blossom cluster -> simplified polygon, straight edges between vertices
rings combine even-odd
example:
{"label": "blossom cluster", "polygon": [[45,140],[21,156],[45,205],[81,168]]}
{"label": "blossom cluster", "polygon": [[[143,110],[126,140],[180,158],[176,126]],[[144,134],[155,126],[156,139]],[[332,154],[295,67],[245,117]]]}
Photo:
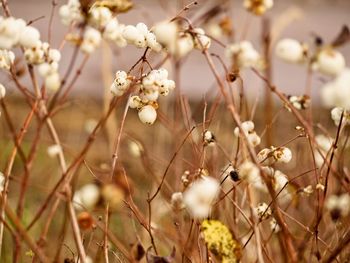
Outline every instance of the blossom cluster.
{"label": "blossom cluster", "polygon": [[325,106],[332,107],[339,107],[346,110],[350,110],[350,99],[349,101],[350,95],[350,68],[346,68],[333,80],[324,85],[322,89],[321,90],[321,97],[325,105]]}
{"label": "blossom cluster", "polygon": [[95,184],[86,184],[74,193],[73,199],[73,203],[74,207],[78,210],[82,210],[87,209],[85,210],[90,210],[94,209],[95,205],[96,205],[100,198],[100,191],[99,187]]}
{"label": "blossom cluster", "polygon": [[343,55],[338,51],[334,48],[330,46],[325,46],[318,49],[314,54],[310,54],[310,47],[305,43],[300,42],[294,39],[286,38],[281,40],[276,44],[275,51],[277,56],[283,60],[289,63],[300,63],[298,64],[309,63],[312,69],[326,75],[332,76],[336,76],[344,70],[345,66],[345,59]]}
{"label": "blossom cluster", "polygon": [[319,134],[315,136],[315,140],[318,147],[318,148],[314,150],[315,161],[317,166],[317,167],[321,167],[323,164],[326,157],[327,159],[327,156],[333,144],[333,139],[327,136],[322,134]]}
{"label": "blossom cluster", "polygon": [[203,50],[208,49],[211,45],[211,40],[205,33],[204,29],[200,28],[195,28],[191,30],[181,30],[175,22],[162,21],[162,22],[156,24],[152,29],[158,41],[167,52],[178,58],[184,57],[194,49]]}
{"label": "blossom cluster", "polygon": [[260,151],[257,156],[258,160],[262,163],[266,165],[268,165],[272,164],[276,162],[281,163],[289,163],[292,158],[292,153],[290,149],[286,147],[276,147],[272,146],[269,148],[265,148]]}
{"label": "blossom cluster", "polygon": [[274,3],[273,0],[244,0],[243,3],[244,8],[245,8],[250,12],[251,12],[256,15],[262,15],[268,10],[272,8]]}
{"label": "blossom cluster", "polygon": [[210,176],[205,176],[199,179],[198,179],[191,184],[186,190],[183,195],[183,200],[185,205],[190,213],[194,218],[198,218],[202,219],[209,216],[212,206],[219,193],[220,186],[218,181]]}
{"label": "blossom cluster", "polygon": [[141,81],[137,84],[139,94],[130,97],[129,104],[130,108],[134,108],[138,110],[138,114],[139,118],[143,123],[148,124],[153,124],[157,118],[157,114],[156,109],[158,105],[157,102],[159,95],[166,96],[170,93],[169,92],[175,88],[175,82],[168,78],[168,71],[162,68],[161,69],[153,70],[149,72],[149,73],[142,77]]}
{"label": "blossom cluster", "polygon": [[[244,133],[247,138],[249,143],[254,146],[256,146],[260,144],[261,143],[261,139],[257,134],[255,130],[255,127],[254,122],[250,121],[244,121],[246,122],[242,122],[241,126]],[[234,130],[234,135],[237,137],[241,136],[240,135],[240,131],[239,127],[236,127]]]}
{"label": "blossom cluster", "polygon": [[[239,180],[243,180],[252,186],[256,189],[261,191],[267,193],[268,191],[267,187],[261,176],[259,167],[250,161],[247,160],[241,163],[236,172]],[[290,190],[287,186],[289,181],[287,176],[283,172],[276,170],[269,166],[261,166],[261,169],[265,175],[267,175],[270,180],[272,180],[272,184],[276,193],[279,193],[279,201],[284,203],[292,199],[292,196]]]}
{"label": "blossom cluster", "polygon": [[40,32],[34,27],[26,24],[26,22],[22,19],[17,19],[13,17],[9,17],[5,18],[0,15],[0,49],[10,49],[14,47],[19,45],[27,48],[31,48],[35,46],[39,42],[40,38]]}
{"label": "blossom cluster", "polygon": [[258,51],[254,48],[252,43],[248,41],[244,41],[236,43],[235,43],[228,45],[225,51],[226,56],[231,59],[236,63],[238,67],[245,68],[254,67],[260,69],[264,67],[264,63],[262,58]]}
{"label": "blossom cluster", "polygon": [[60,86],[60,79],[58,71],[58,63],[61,59],[61,55],[59,50],[51,48],[49,44],[40,40],[40,32],[34,27],[26,24],[24,20],[11,17],[6,18],[0,17],[0,68],[7,70],[9,70],[15,58],[14,54],[10,49],[20,45],[24,50],[24,58],[28,64],[37,65],[39,73],[44,79],[45,85],[49,90],[57,90]]}

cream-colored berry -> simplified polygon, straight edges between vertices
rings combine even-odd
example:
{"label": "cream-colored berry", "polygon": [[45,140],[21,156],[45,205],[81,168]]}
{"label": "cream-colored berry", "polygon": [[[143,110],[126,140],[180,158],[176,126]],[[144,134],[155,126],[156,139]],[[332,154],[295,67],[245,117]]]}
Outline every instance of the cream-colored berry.
{"label": "cream-colored berry", "polygon": [[314,65],[315,68],[322,73],[328,75],[335,76],[342,72],[342,71],[345,67],[345,59],[343,55],[339,52],[336,50],[329,48],[323,50],[318,54],[317,59]]}
{"label": "cream-colored berry", "polygon": [[151,125],[152,124],[156,121],[157,115],[157,113],[153,106],[149,105],[146,105],[141,108],[138,113],[139,118],[141,121],[143,123]]}
{"label": "cream-colored berry", "polygon": [[276,55],[283,60],[290,63],[300,63],[304,61],[305,61],[306,48],[303,44],[296,40],[287,38],[279,41],[276,46]]}

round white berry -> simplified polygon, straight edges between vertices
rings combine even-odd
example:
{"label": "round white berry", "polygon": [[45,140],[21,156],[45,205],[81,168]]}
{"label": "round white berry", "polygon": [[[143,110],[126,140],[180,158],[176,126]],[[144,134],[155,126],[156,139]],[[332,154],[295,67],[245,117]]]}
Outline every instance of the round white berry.
{"label": "round white berry", "polygon": [[116,82],[117,81],[113,81],[113,82],[110,88],[111,93],[116,96],[119,97],[123,95],[125,91],[122,89],[120,87]]}
{"label": "round white berry", "polygon": [[127,78],[127,73],[125,71],[119,70],[116,72],[116,78]]}
{"label": "round white berry", "polygon": [[53,145],[52,145],[47,148],[47,152],[50,157],[54,157],[58,155],[62,152],[62,149],[60,145],[56,144],[55,144]]}
{"label": "round white berry", "polygon": [[52,68],[50,64],[48,63],[43,63],[38,66],[38,71],[40,75],[44,77],[50,75],[48,74],[52,73]]}
{"label": "round white berry", "polygon": [[177,26],[176,22],[173,22],[169,23],[168,21],[164,21],[157,24],[152,28],[152,32],[155,34],[157,41],[158,42],[162,45],[168,48],[168,50],[173,50],[177,39]]}
{"label": "round white berry", "polygon": [[59,89],[60,85],[60,78],[58,73],[54,73],[49,75],[45,78],[45,85],[47,89],[55,91]]}
{"label": "round white berry", "polygon": [[26,48],[31,48],[36,46],[40,40],[40,32],[35,28],[31,26],[26,26],[22,31],[20,36],[19,43]]}
{"label": "round white berry", "polygon": [[147,25],[146,25],[143,23],[138,23],[136,26],[136,28],[139,32],[140,33],[144,36],[146,36],[148,33],[149,32],[148,29]]}
{"label": "round white berry", "polygon": [[304,58],[304,49],[302,45],[299,41],[292,39],[290,39],[286,38],[288,39],[283,39],[278,42],[276,46],[276,55],[283,60],[287,62],[294,63],[302,62]]}
{"label": "round white berry", "polygon": [[333,49],[327,49],[323,50],[318,54],[316,67],[321,73],[334,76],[338,75],[345,67],[345,60],[343,55],[339,52]]}
{"label": "round white berry", "polygon": [[129,100],[129,107],[132,108],[140,108],[142,105],[142,101],[140,97],[138,96],[131,96]]}
{"label": "round white berry", "polygon": [[55,49],[49,49],[49,53],[48,55],[49,59],[56,62],[60,61],[61,57],[61,54],[59,50]]}
{"label": "round white berry", "polygon": [[194,44],[192,36],[188,34],[185,34],[184,36],[178,39],[174,48],[175,52],[174,52],[177,57],[183,57],[187,55],[194,47]]}
{"label": "round white berry", "polygon": [[145,36],[147,44],[147,46],[151,48],[153,51],[158,52],[162,49],[162,46],[157,42],[156,37],[152,32],[148,32]]}
{"label": "round white berry", "polygon": [[253,145],[254,147],[260,144],[261,142],[261,138],[255,133],[257,132],[253,132],[247,135],[247,136],[249,143]]}
{"label": "round white berry", "polygon": [[122,35],[129,43],[133,43],[140,37],[140,33],[137,29],[137,28],[131,25],[127,25],[124,29],[122,33]]}
{"label": "round white berry", "polygon": [[146,105],[140,109],[138,113],[139,119],[140,119],[142,123],[148,124],[150,125],[154,123],[157,117],[157,113],[155,109],[150,105]]}

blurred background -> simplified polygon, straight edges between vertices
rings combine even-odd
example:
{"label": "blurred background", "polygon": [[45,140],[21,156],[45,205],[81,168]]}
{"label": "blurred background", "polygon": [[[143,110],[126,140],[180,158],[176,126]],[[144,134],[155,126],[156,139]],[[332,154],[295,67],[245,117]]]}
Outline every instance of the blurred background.
{"label": "blurred background", "polygon": [[[272,79],[281,91],[290,94],[300,95],[304,93],[307,77],[306,66],[285,63],[274,56],[274,44],[276,40],[286,37],[313,44],[316,35],[322,37],[325,43],[331,42],[339,33],[343,25],[350,25],[350,0],[275,0],[274,7],[263,17],[271,23],[272,45],[271,54],[272,62]],[[109,86],[113,80],[113,74],[118,70],[128,70],[141,56],[144,51],[133,46],[121,48],[104,43],[88,61],[72,92],[73,99],[63,106],[53,118],[69,164],[79,152],[97,121],[105,111],[109,100],[102,100],[109,91]],[[176,110],[171,103],[166,104],[163,97],[160,101],[161,116],[153,127],[146,126],[139,122],[136,111],[130,111],[123,132],[120,160],[136,190],[135,201],[142,209],[146,209],[145,198],[154,185],[153,179],[162,175],[171,156],[187,129],[187,123],[184,119],[176,123]],[[164,65],[170,72],[169,79],[176,79],[177,90],[197,101],[188,106],[196,122],[200,123],[203,118],[203,99],[213,95],[217,92],[216,82],[203,55],[195,49],[188,57],[184,58],[179,78],[175,77],[173,62],[169,61]],[[44,128],[33,170],[34,175],[29,184],[32,194],[28,194],[23,220],[26,225],[61,175],[56,160],[48,156],[46,148],[54,142]],[[100,133],[86,157],[87,165],[83,165],[78,171],[73,184],[77,187],[83,183],[95,181],[95,177],[87,167],[91,167],[98,177],[108,171],[114,143],[114,139],[122,118],[126,98],[123,98],[117,109]],[[182,7],[191,1],[165,0],[135,0],[132,11],[118,16],[119,22],[125,24],[145,23],[150,27],[160,21],[174,17]],[[223,15],[227,15],[232,21],[235,30],[233,35],[238,39],[243,38],[252,42],[257,50],[262,51],[262,18],[253,16],[241,7],[243,0],[226,1],[229,6],[223,6]],[[40,30],[42,41],[48,40],[48,26],[52,5],[52,0],[10,0],[9,5],[13,16],[30,21]],[[264,108],[259,105],[255,118],[257,131],[266,143],[266,129],[275,130],[274,145],[281,145],[295,136],[294,127],[299,124],[281,104],[277,104],[282,109],[275,112],[274,122],[266,128]],[[234,123],[223,105],[218,111],[210,128],[217,137],[217,144],[233,154],[236,140],[233,136]],[[130,225],[130,215],[128,209],[123,208],[122,212],[113,216],[112,231],[126,244],[133,242],[134,225]],[[305,140],[292,145],[296,157],[285,172],[295,176],[306,169],[310,163],[305,150],[308,146]],[[16,120],[15,127],[19,130],[29,110],[25,103],[15,96],[16,88],[8,90],[8,99],[11,117]],[[262,81],[248,69],[242,71],[246,92],[253,101],[264,94],[264,87]],[[6,122],[2,121],[0,125],[0,163],[2,168],[13,147],[11,134],[8,130]],[[52,46],[58,49],[68,28],[62,24],[57,13],[58,7],[66,3],[66,0],[59,0],[53,22]],[[197,5],[183,15],[196,22],[200,16],[212,8],[221,5],[223,1],[199,0]],[[15,205],[23,166],[20,159],[16,157],[9,194],[11,204]],[[64,208],[61,206],[54,225],[48,236],[48,251],[53,252],[61,240],[58,234],[60,223],[64,218]],[[329,129],[330,134],[335,134],[336,128],[330,118],[329,111],[322,110],[317,106],[313,108],[315,123],[319,122]],[[188,163],[189,147],[182,154],[185,161],[177,163],[171,172],[170,183],[181,175],[185,169],[193,169],[198,167],[197,163]],[[214,158],[208,158],[208,168],[216,177],[227,161],[216,148],[212,148]],[[64,75],[73,54],[74,47],[67,42],[62,51],[62,60],[60,64],[60,74]],[[327,78],[315,73],[312,82],[312,92],[317,103],[319,95],[319,90]],[[162,212],[167,206],[155,202],[159,218],[153,219],[168,226],[172,223],[168,214]],[[36,131],[36,126],[32,125],[27,132],[22,145],[26,152],[31,148]],[[229,67],[230,62],[223,47],[213,41],[210,52],[221,56]],[[151,53],[150,61],[153,66],[161,61],[164,55]],[[350,44],[339,49],[350,64]],[[0,80],[6,87],[15,86],[3,73]],[[201,138],[201,126],[193,132],[193,137],[200,142]],[[307,206],[300,206],[301,214],[308,215]],[[5,253],[8,263],[11,252],[9,248]],[[6,232],[6,242],[11,242],[11,235]],[[64,242],[73,247],[73,238]],[[104,210],[100,209],[96,211],[96,216],[102,215]],[[33,230],[36,235],[41,230],[39,225]],[[70,251],[64,247],[64,254],[70,257]],[[79,53],[78,66],[83,59],[83,55]],[[219,61],[215,59],[218,67],[224,73]],[[196,27],[207,27],[199,23],[194,22]],[[169,97],[174,99],[176,92],[172,92]],[[225,38],[223,44],[231,44]],[[44,216],[40,222],[46,222]],[[21,80],[25,84],[25,78]]]}
{"label": "blurred background", "polygon": [[[315,34],[321,36],[326,43],[334,39],[343,25],[350,25],[350,1],[346,0],[275,0],[274,7],[265,15],[271,20],[273,39],[277,40],[286,37],[309,43],[313,42]],[[103,84],[101,80],[103,70],[101,56],[111,60],[113,72],[120,69],[127,70],[141,55],[144,50],[138,50],[133,46],[125,48],[112,47],[112,58],[106,47],[93,54],[75,88],[73,93],[78,94],[83,91],[101,98],[103,94]],[[177,84],[183,93],[194,99],[202,99],[206,92],[216,88],[214,79],[200,52],[194,51],[185,60],[181,72],[181,82]],[[130,12],[119,16],[119,22],[126,24],[135,24],[139,22],[145,22],[149,27],[162,20],[172,18],[180,8],[192,1],[172,1],[152,0],[134,1],[135,8]],[[252,42],[257,50],[262,51],[261,44],[261,18],[249,14],[242,6],[242,0],[229,1],[228,9],[225,5],[225,12],[232,20],[235,30],[234,34],[238,37],[242,36],[244,28],[246,28],[246,39]],[[287,64],[275,57],[272,47],[272,69],[273,81],[282,91],[292,94],[302,94],[306,83],[306,68],[298,65]],[[42,33],[43,40],[47,39],[47,27],[51,9],[51,0],[10,0],[9,4],[14,16],[23,18],[27,21],[39,19],[33,23]],[[246,69],[244,75],[246,89],[251,96],[258,96],[263,89],[261,82]],[[192,21],[215,5],[220,5],[222,1],[212,1],[200,0],[198,5],[193,7],[186,14]],[[54,19],[53,46],[57,47],[62,40],[63,35],[67,32],[67,27],[61,24],[57,11],[57,7]],[[64,48],[63,52],[64,56],[60,66],[63,72],[73,52],[72,46],[68,44]],[[316,75],[312,84],[314,97],[317,101],[318,91],[324,80],[320,76]],[[224,49],[214,42],[210,51],[219,55],[229,64],[229,60],[224,55]],[[350,45],[346,45],[339,49],[344,55],[348,64],[350,55]],[[65,4],[66,0],[58,0],[58,6]],[[171,71],[172,67],[170,62],[164,66]],[[229,44],[226,40],[222,42]]]}

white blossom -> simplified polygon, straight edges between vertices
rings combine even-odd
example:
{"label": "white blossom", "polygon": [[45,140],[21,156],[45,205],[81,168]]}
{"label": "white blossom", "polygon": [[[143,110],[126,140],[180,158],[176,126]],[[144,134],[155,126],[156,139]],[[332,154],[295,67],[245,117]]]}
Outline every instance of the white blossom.
{"label": "white blossom", "polygon": [[205,31],[201,28],[194,28],[193,31],[195,34],[194,43],[194,47],[197,49],[201,50],[205,50],[209,48],[211,44],[211,39],[207,36],[205,35]]}
{"label": "white blossom", "polygon": [[158,42],[170,52],[173,52],[175,48],[176,42],[178,38],[178,30],[176,22],[163,21],[158,23],[150,30],[154,33]]}
{"label": "white blossom", "polygon": [[244,161],[239,167],[239,173],[241,178],[244,179],[248,179],[253,178],[260,177],[260,173],[259,169],[256,165],[249,161]]}
{"label": "white blossom", "polygon": [[40,64],[44,62],[45,60],[45,55],[47,54],[49,47],[48,43],[44,42],[37,42],[36,45],[30,48],[26,48],[24,54],[25,60],[26,58],[27,63],[37,65],[35,64]]}
{"label": "white blossom", "polygon": [[112,18],[112,14],[109,8],[102,6],[93,6],[89,11],[89,22],[97,27],[102,27],[106,26],[108,22],[110,22]]}
{"label": "white blossom", "polygon": [[50,157],[54,157],[58,155],[62,152],[62,149],[60,145],[56,144],[55,144],[53,145],[52,145],[47,148],[47,152]]}
{"label": "white blossom", "polygon": [[118,47],[124,47],[127,45],[127,41],[124,38],[122,34],[123,31],[126,25],[120,24],[116,18],[113,18],[107,23],[103,32],[103,37],[107,40],[114,42]]}
{"label": "white blossom", "polygon": [[101,39],[101,32],[95,29],[96,28],[88,27],[84,33],[83,40],[81,44],[80,49],[85,53],[90,54],[95,51],[98,46],[100,45]]}
{"label": "white blossom", "polygon": [[276,192],[278,192],[282,190],[284,187],[284,190],[289,181],[288,180],[287,176],[280,171],[278,170],[277,170],[273,173],[274,181],[274,188]]}
{"label": "white blossom", "polygon": [[145,105],[142,102],[141,98],[138,96],[131,96],[129,100],[129,107],[132,108],[136,108],[138,109],[142,107],[143,106]]}
{"label": "white blossom", "polygon": [[131,81],[128,77],[127,73],[124,71],[119,70],[119,71],[116,72],[115,78],[111,86],[110,91],[116,96],[122,96],[128,89],[130,87]]}
{"label": "white blossom", "polygon": [[142,95],[146,98],[151,101],[156,101],[158,97],[158,94],[165,96],[168,95],[169,92],[175,88],[175,83],[173,80],[169,80],[168,77],[168,71],[162,68],[157,70],[152,70],[149,74],[142,79]]}
{"label": "white blossom", "polygon": [[187,33],[180,35],[177,40],[175,45],[174,50],[169,50],[175,57],[180,58],[185,56],[189,53],[194,49],[194,44],[192,36],[188,33]]}
{"label": "white blossom", "polygon": [[83,21],[85,19],[81,10],[81,5],[79,0],[68,0],[68,2],[67,4],[60,7],[59,10],[59,15],[61,19],[61,22],[65,25],[69,25],[76,22],[78,23]]}
{"label": "white blossom", "polygon": [[340,122],[341,116],[344,110],[343,118],[342,123],[342,124],[349,125],[350,123],[350,112],[339,107],[336,107],[331,110],[331,117],[335,124],[336,125],[338,126]]}
{"label": "white blossom", "polygon": [[265,148],[260,151],[257,155],[258,160],[266,165],[269,165],[275,162],[284,163],[289,163],[292,158],[292,153],[290,149],[286,147],[276,147],[272,146],[269,148]]}
{"label": "white blossom", "polygon": [[294,96],[288,96],[288,99],[292,106],[298,110],[300,110],[309,108],[310,104],[310,97],[306,95],[297,96],[293,95]]}
{"label": "white blossom", "polygon": [[211,131],[207,130],[203,133],[204,146],[205,145],[210,145],[214,143],[215,143],[215,137],[213,133]]}
{"label": "white blossom", "polygon": [[322,87],[321,92],[321,97],[324,104],[328,107],[338,107],[343,108],[350,111],[350,68],[345,68],[335,79],[327,83]]}
{"label": "white blossom", "polygon": [[15,54],[11,51],[9,51],[5,49],[0,49],[0,68],[7,70],[9,70],[15,59]]}
{"label": "white blossom", "polygon": [[287,38],[279,41],[276,46],[276,55],[283,60],[290,63],[300,63],[305,61],[305,57],[306,51],[307,49],[305,45],[296,40]]}
{"label": "white blossom", "polygon": [[58,90],[61,84],[60,77],[58,73],[54,73],[45,77],[45,85],[47,89],[54,91]]}
{"label": "white blossom", "polygon": [[244,8],[253,13],[256,15],[261,15],[265,13],[268,10],[272,8],[274,3],[273,0],[244,0],[243,3]]}
{"label": "white blossom", "polygon": [[260,220],[264,220],[269,218],[272,214],[271,208],[264,202],[260,203],[255,208],[255,212],[257,216]]}
{"label": "white blossom", "polygon": [[4,18],[0,16],[0,49],[10,49],[17,45],[21,45],[26,48],[30,48],[35,46],[40,40],[40,33],[35,27],[26,25],[25,21],[21,19],[17,19],[13,17]]}
{"label": "white blossom", "polygon": [[79,210],[83,209],[92,210],[95,206],[99,200],[100,196],[100,190],[98,186],[94,184],[86,184],[74,193],[73,200],[73,204],[76,209]]}
{"label": "white blossom", "polygon": [[307,195],[311,195],[313,192],[313,186],[311,185],[309,185],[303,188],[303,193],[305,193]]}
{"label": "white blossom", "polygon": [[287,176],[285,174],[278,170],[276,170],[273,175],[273,184],[276,194],[280,194],[278,196],[278,201],[282,203],[280,204],[285,204],[291,201],[293,197],[291,191],[291,190],[288,186],[289,181]]}
{"label": "white blossom", "polygon": [[262,66],[262,59],[258,51],[255,50],[251,42],[247,41],[243,41],[238,43],[232,44],[227,47],[225,52],[227,57],[231,58],[229,59],[236,58],[237,60],[237,64],[239,67],[246,68],[252,67],[261,68]]}
{"label": "white blossom", "polygon": [[260,171],[258,167],[253,163],[249,161],[245,161],[239,166],[238,170],[240,179],[244,180],[250,184],[255,188],[263,192],[266,192],[267,190],[266,186],[261,176],[260,175]]}
{"label": "white blossom", "polygon": [[21,34],[26,25],[25,21],[21,19],[17,19],[13,17],[4,18],[0,15],[0,49],[10,49],[18,44],[19,40],[20,40]]}
{"label": "white blossom", "polygon": [[131,140],[128,144],[128,148],[130,152],[132,155],[132,156],[136,157],[140,157],[142,154],[144,150],[142,144],[137,141],[133,140]]}
{"label": "white blossom", "polygon": [[143,23],[139,23],[135,26],[131,25],[127,25],[123,30],[122,35],[125,40],[130,44],[132,44],[139,48],[143,48],[148,47],[157,52],[161,50],[162,46],[158,43],[154,34],[148,30],[148,27]]}
{"label": "white blossom", "polygon": [[206,30],[209,34],[211,36],[218,39],[222,37],[224,33],[223,32],[222,28],[220,26],[217,22],[211,22],[211,24],[210,22],[206,28]]}
{"label": "white blossom", "polygon": [[325,186],[323,184],[320,183],[316,184],[315,190],[316,189],[317,190],[324,191],[325,190]]}
{"label": "white blossom", "polygon": [[315,136],[315,140],[318,147],[318,148],[314,150],[315,161],[318,168],[322,166],[324,162],[324,158],[326,158],[327,154],[331,148],[333,143],[333,139],[329,137],[322,134],[320,134]]}
{"label": "white blossom", "polygon": [[[261,143],[261,139],[257,134],[254,129],[255,127],[254,123],[251,121],[244,121],[246,122],[242,122],[241,125],[243,131],[248,140],[248,142],[254,146],[256,146],[260,144]],[[234,130],[234,135],[237,137],[239,137],[240,133],[240,131],[239,127],[236,127]]]}
{"label": "white blossom", "polygon": [[215,179],[211,177],[206,176],[193,182],[186,190],[183,195],[183,200],[186,207],[190,213],[193,218],[202,219],[209,216],[213,203],[217,197],[219,192],[220,186],[219,182]]}
{"label": "white blossom", "polygon": [[150,125],[154,123],[157,117],[157,113],[153,106],[149,105],[145,105],[147,106],[144,106],[139,110],[138,115],[141,122],[145,124],[149,124]]}
{"label": "white blossom", "polygon": [[40,41],[40,32],[35,28],[31,26],[27,26],[23,28],[20,35],[19,42],[23,47],[27,48],[31,48],[36,46]]}
{"label": "white blossom", "polygon": [[278,233],[281,229],[277,222],[275,218],[272,218],[269,223],[270,224],[270,228],[274,233]]}
{"label": "white blossom", "polygon": [[278,149],[273,152],[273,156],[277,162],[286,163],[290,162],[290,161],[292,158],[292,153],[290,149],[286,147],[279,147]]}
{"label": "white blossom", "polygon": [[313,69],[317,70],[322,73],[327,75],[334,76],[338,75],[340,73],[344,70],[345,66],[345,60],[343,55],[339,52],[331,48],[327,48],[322,50],[318,53],[316,61],[313,64]]}
{"label": "white blossom", "polygon": [[87,119],[84,124],[84,130],[88,133],[92,133],[96,127],[98,123],[99,122],[95,119],[89,118],[91,119]]}

